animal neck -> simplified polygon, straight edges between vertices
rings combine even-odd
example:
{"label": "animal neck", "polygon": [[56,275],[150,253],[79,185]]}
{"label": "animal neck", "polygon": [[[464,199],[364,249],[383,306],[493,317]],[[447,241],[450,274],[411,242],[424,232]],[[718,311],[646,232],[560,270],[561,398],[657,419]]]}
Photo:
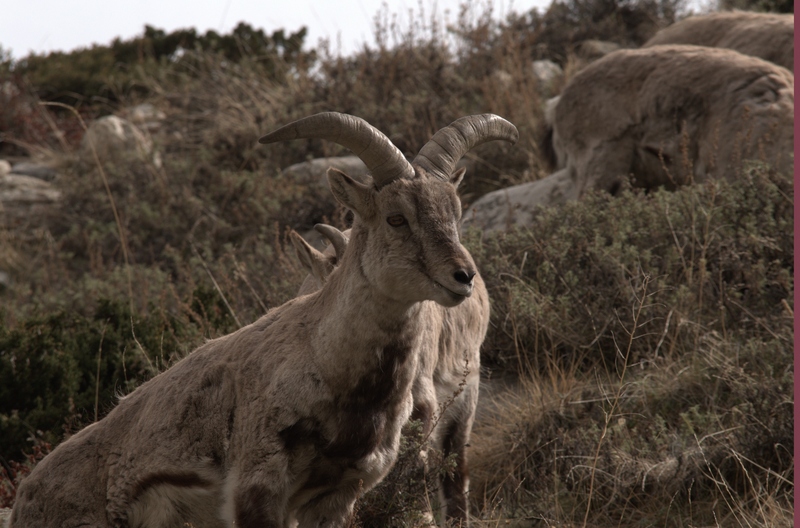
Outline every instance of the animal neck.
{"label": "animal neck", "polygon": [[[401,365],[416,365],[417,357],[409,357],[419,348],[416,344],[420,336],[422,326],[420,316],[421,303],[405,302],[391,298],[383,294],[369,282],[362,269],[357,247],[349,247],[339,267],[331,274],[319,294],[318,301],[326,307],[313,336],[317,362],[333,375],[353,378],[354,369],[369,369],[397,368]],[[356,239],[351,239],[351,244],[358,243]]]}
{"label": "animal neck", "polygon": [[335,335],[344,342],[357,341],[370,341],[377,345],[384,341],[390,341],[407,332],[414,331],[418,323],[418,315],[421,304],[417,303],[399,301],[385,295],[371,285],[358,270],[349,270],[351,262],[345,262],[331,274],[321,292],[320,301],[325,303],[329,307],[320,325],[329,338]]}

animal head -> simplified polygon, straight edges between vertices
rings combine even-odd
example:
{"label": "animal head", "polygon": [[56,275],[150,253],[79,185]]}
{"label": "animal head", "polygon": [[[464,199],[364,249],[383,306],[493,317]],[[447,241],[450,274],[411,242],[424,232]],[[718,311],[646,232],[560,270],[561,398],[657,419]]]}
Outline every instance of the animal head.
{"label": "animal head", "polygon": [[497,138],[515,143],[519,134],[512,124],[498,116],[487,114],[463,117],[437,132],[410,163],[385,135],[361,119],[353,116],[329,112],[307,117],[285,126],[260,139],[261,144],[300,138],[319,138],[332,140],[348,148],[360,157],[370,171],[372,183],[362,185],[337,169],[328,169],[328,180],[335,199],[355,213],[350,245],[342,257],[343,265],[350,259],[371,286],[382,295],[399,302],[411,303],[432,299],[445,306],[455,306],[471,294],[476,269],[471,257],[458,240],[458,223],[461,217],[461,205],[455,190],[464,175],[464,170],[454,170],[457,162],[471,148]]}
{"label": "animal head", "polygon": [[328,224],[317,224],[314,229],[321,234],[331,243],[322,253],[309,244],[304,238],[294,231],[290,231],[290,239],[294,247],[299,260],[304,267],[309,272],[297,293],[297,297],[318,291],[326,281],[330,274],[337,265],[346,248],[349,241],[349,229],[343,232]]}

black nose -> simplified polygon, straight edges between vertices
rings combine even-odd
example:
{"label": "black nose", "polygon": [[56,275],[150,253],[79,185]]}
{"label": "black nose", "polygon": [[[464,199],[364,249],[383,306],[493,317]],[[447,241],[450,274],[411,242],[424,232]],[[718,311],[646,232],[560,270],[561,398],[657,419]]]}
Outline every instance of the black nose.
{"label": "black nose", "polygon": [[468,271],[461,269],[454,273],[454,279],[458,282],[462,284],[467,285],[471,284],[472,280],[477,272],[473,271]]}

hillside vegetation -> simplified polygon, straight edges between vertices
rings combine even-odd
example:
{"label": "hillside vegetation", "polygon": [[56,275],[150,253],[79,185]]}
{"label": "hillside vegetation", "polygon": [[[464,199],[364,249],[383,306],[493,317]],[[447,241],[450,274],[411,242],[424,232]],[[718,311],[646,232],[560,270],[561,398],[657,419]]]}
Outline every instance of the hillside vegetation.
{"label": "hillside vegetation", "polygon": [[[375,40],[350,57],[337,56],[325,43],[309,50],[303,29],[268,34],[241,23],[229,36],[186,30],[169,34],[148,26],[141,37],[84,50],[0,61],[0,159],[43,158],[57,166],[58,202],[30,207],[23,216],[0,209],[0,291],[0,507],[12,505],[16,485],[54,445],[112,409],[116,399],[180,359],[206,340],[231,332],[293,297],[306,273],[287,244],[288,228],[304,233],[320,221],[347,228],[348,217],[324,187],[281,176],[282,168],[311,158],[347,154],[342,148],[315,139],[263,147],[256,138],[280,125],[315,112],[332,110],[361,116],[413,153],[437,130],[462,115],[491,112],[511,120],[521,132],[516,147],[492,141],[468,154],[473,168],[459,190],[465,205],[489,191],[546,176],[540,148],[545,93],[557,91],[585,60],[575,51],[585,39],[605,39],[633,48],[687,11],[679,0],[573,0],[495,22],[491,5],[465,5],[452,29],[420,14],[405,26],[384,9],[375,19]],[[792,526],[793,507],[793,179],[759,162],[747,161],[725,180],[684,187],[675,192],[626,190],[616,197],[600,194],[540,214],[531,225],[495,235],[469,230],[463,238],[488,286],[493,319],[482,353],[484,389],[470,449],[472,515],[477,526]],[[421,474],[414,463],[422,439],[411,423],[397,468],[383,484],[359,500],[354,526],[419,526],[426,506],[437,500],[433,474]],[[90,120],[111,113],[122,115],[139,103],[150,103],[167,117],[148,133],[159,156],[94,157],[79,143]],[[543,87],[530,65],[537,58],[559,62],[566,76]],[[432,454],[432,473],[452,467]]]}

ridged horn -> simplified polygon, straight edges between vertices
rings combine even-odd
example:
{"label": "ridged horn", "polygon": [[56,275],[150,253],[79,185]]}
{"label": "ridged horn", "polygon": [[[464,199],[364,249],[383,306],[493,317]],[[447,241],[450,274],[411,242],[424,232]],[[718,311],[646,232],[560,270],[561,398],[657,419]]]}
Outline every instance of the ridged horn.
{"label": "ridged horn", "polygon": [[332,226],[325,224],[315,224],[314,229],[323,236],[333,245],[337,259],[341,259],[349,242],[349,238],[344,233]]}
{"label": "ridged horn", "polygon": [[474,147],[483,143],[494,140],[504,140],[515,144],[519,137],[516,127],[508,121],[494,114],[469,115],[458,119],[449,125],[439,130],[422,148],[412,162],[413,166],[421,168],[440,179],[447,181],[461,157]]}
{"label": "ridged horn", "polygon": [[258,142],[263,144],[298,139],[324,139],[332,141],[349,149],[363,161],[372,175],[375,185],[379,188],[399,178],[413,177],[415,171],[399,150],[384,134],[361,118],[355,116],[333,112],[323,112],[294,121],[260,138]]}

